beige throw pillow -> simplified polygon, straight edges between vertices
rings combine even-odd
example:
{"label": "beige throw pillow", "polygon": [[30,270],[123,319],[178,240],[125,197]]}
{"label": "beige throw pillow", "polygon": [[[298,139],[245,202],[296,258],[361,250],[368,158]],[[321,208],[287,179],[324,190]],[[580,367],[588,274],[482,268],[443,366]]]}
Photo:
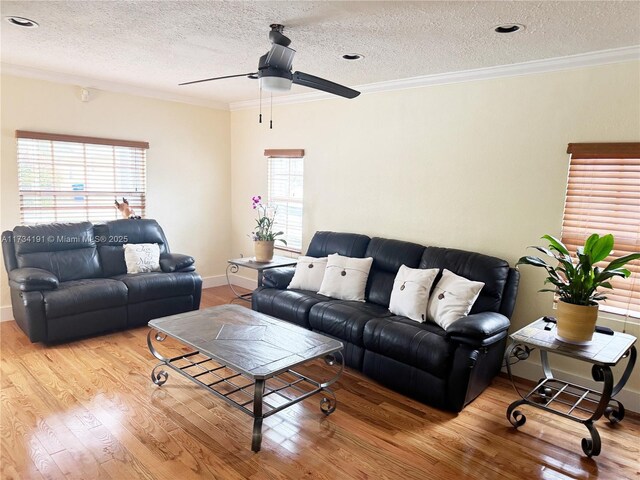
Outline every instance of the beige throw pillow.
{"label": "beige throw pillow", "polygon": [[127,268],[127,273],[140,273],[161,271],[159,262],[160,256],[159,244],[149,243],[144,243],[140,244],[123,244],[125,261]]}
{"label": "beige throw pillow", "polygon": [[327,257],[319,258],[304,256],[300,256],[296,265],[295,272],[293,277],[287,289],[296,289],[309,290],[317,293],[320,290],[324,276],[328,260]]}
{"label": "beige throw pillow", "polygon": [[427,319],[427,307],[429,299],[429,294],[434,281],[439,271],[437,268],[431,269],[415,269],[402,265],[399,270],[395,278],[391,295],[389,309],[394,314],[407,317],[413,320],[424,323]]}
{"label": "beige throw pillow", "polygon": [[327,296],[338,299],[365,302],[365,292],[368,276],[373,262],[373,258],[354,258],[342,256],[338,254],[333,254],[328,256],[328,261],[321,287],[318,293]]}
{"label": "beige throw pillow", "polygon": [[463,277],[459,276],[444,268],[441,279],[439,280],[430,297],[428,305],[428,318],[436,323],[446,330],[454,322],[467,315],[470,311],[480,292],[484,285],[484,283],[469,280]]}

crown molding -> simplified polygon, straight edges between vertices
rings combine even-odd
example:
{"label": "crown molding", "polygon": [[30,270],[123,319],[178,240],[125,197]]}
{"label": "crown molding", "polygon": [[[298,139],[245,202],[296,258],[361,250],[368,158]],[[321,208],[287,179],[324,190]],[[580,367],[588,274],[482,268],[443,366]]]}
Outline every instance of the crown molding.
{"label": "crown molding", "polygon": [[[506,65],[400,79],[356,86],[364,95],[369,94],[437,85],[441,85],[543,73],[571,69],[640,60],[640,45],[626,47]],[[0,63],[0,72],[4,74],[80,86],[150,98],[189,104],[223,110],[235,111],[260,107],[257,99],[227,103],[183,95],[115,82],[4,63]],[[337,98],[333,95],[317,91],[309,93],[285,95],[272,98],[274,105],[296,104]]]}
{"label": "crown molding", "polygon": [[[640,45],[632,46],[540,60],[454,72],[421,76],[362,85],[353,87],[365,94],[393,91],[437,85],[441,85],[508,77],[528,75],[609,64],[640,60]],[[322,92],[307,93],[273,97],[273,105],[295,104],[337,98],[333,95]],[[230,103],[228,108],[232,111],[256,108],[260,105],[257,99]]]}
{"label": "crown molding", "polygon": [[200,98],[183,95],[121,83],[52,71],[44,70],[28,67],[5,63],[0,63],[0,73],[18,77],[29,78],[57,83],[81,86],[87,88],[126,94],[143,97],[188,104],[223,110],[229,110],[229,106],[227,103],[214,101],[204,98]]}

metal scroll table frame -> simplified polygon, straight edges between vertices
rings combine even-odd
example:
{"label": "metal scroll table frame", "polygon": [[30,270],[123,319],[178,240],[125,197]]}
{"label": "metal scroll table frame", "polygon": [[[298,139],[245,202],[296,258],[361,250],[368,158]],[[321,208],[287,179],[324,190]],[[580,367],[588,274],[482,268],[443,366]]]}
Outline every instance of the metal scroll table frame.
{"label": "metal scroll table frame", "polygon": [[[525,360],[535,348],[514,340],[505,353],[506,364],[509,377],[516,392],[521,398],[511,403],[506,412],[507,418],[516,429],[526,423],[526,416],[517,407],[521,405],[529,405],[574,421],[583,424],[588,430],[591,438],[583,438],[581,444],[583,452],[589,457],[600,455],[601,449],[601,439],[594,423],[604,414],[612,424],[622,421],[625,415],[624,405],[615,398],[627,382],[635,365],[637,354],[635,346],[631,346],[622,358],[627,357],[627,365],[619,381],[614,385],[613,373],[608,365],[592,364],[592,377],[597,382],[604,382],[601,392],[589,388],[554,378],[549,362],[547,351],[540,349],[541,364],[544,376],[535,387],[523,395],[516,385],[512,374],[510,358]],[[565,412],[553,407],[554,403],[570,407]],[[591,415],[587,418],[581,418],[575,415],[574,410]],[[568,397],[574,400],[569,402]]]}
{"label": "metal scroll table frame", "polygon": [[227,281],[228,284],[236,298],[247,301],[251,301],[251,292],[243,294],[239,293],[234,287],[230,279],[230,274],[234,274],[238,273],[240,267],[255,270],[257,273],[257,284],[259,288],[263,285],[264,271],[271,269],[296,265],[297,260],[291,258],[279,256],[274,256],[272,260],[268,262],[257,262],[248,258],[240,257],[242,258],[227,260],[228,265],[225,272]]}
{"label": "metal scroll table frame", "polygon": [[[151,328],[147,336],[147,344],[150,351],[161,362],[152,369],[151,378],[156,385],[161,386],[167,381],[169,375],[163,367],[168,367],[201,386],[230,405],[241,410],[253,418],[252,451],[256,452],[260,450],[262,438],[262,424],[264,419],[306,399],[311,396],[321,392],[325,393],[320,402],[320,409],[327,416],[336,411],[337,403],[335,394],[329,387],[339,380],[344,370],[344,357],[340,349],[324,355],[325,363],[332,366],[339,362],[339,370],[335,376],[325,382],[320,382],[291,369],[287,369],[264,378],[255,378],[220,363],[197,350],[169,358],[165,357],[157,351],[153,344],[153,339],[159,342],[165,341],[167,335]],[[271,395],[275,395],[285,400],[283,404],[273,405],[264,399]],[[242,402],[235,400],[230,396],[242,392],[248,399]],[[209,375],[216,378],[213,382],[204,383],[198,378]],[[295,391],[300,395],[293,398],[284,394],[284,390]],[[250,382],[242,385],[232,382],[233,379],[244,379]],[[266,382],[270,380],[280,385],[268,387]],[[222,391],[215,386],[231,387],[229,391]],[[191,358],[198,355],[205,358],[194,362]],[[282,378],[287,374],[296,379],[292,381]],[[187,365],[180,366],[175,363],[183,360]],[[231,371],[231,375],[223,375],[223,371]],[[306,361],[310,361],[319,357],[313,357]],[[312,389],[305,390],[302,385]]]}

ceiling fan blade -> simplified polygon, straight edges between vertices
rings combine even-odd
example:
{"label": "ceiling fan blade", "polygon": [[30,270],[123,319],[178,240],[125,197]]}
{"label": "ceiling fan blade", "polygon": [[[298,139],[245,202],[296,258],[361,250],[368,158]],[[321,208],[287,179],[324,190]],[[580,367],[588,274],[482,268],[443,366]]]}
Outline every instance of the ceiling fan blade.
{"label": "ceiling fan blade", "polygon": [[350,99],[357,97],[360,93],[360,92],[339,84],[302,72],[294,71],[292,81],[293,83],[323,91]]}
{"label": "ceiling fan blade", "polygon": [[288,47],[277,44],[273,44],[270,50],[267,54],[266,63],[268,66],[286,70],[291,70],[292,62],[295,55],[296,51]]}
{"label": "ceiling fan blade", "polygon": [[187,82],[179,84],[179,86],[194,84],[198,83],[205,82],[222,79],[241,77],[246,76],[244,77],[249,77],[253,75],[257,75],[257,72],[251,72],[249,73],[242,74],[216,77],[210,78],[194,81]]}

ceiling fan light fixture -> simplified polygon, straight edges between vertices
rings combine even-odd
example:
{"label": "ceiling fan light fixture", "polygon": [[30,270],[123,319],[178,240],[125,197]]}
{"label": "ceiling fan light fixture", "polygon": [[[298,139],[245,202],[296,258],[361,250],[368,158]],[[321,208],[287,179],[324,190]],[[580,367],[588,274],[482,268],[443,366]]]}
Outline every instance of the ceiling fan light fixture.
{"label": "ceiling fan light fixture", "polygon": [[266,91],[275,92],[285,92],[291,89],[292,80],[288,78],[276,76],[266,76],[259,79],[261,88]]}
{"label": "ceiling fan light fixture", "polygon": [[7,16],[3,18],[9,23],[15,26],[26,28],[36,28],[40,25],[36,22],[27,18],[18,16]]}
{"label": "ceiling fan light fixture", "polygon": [[348,53],[348,54],[341,55],[343,59],[351,61],[355,61],[360,60],[364,58],[364,55],[356,53]]}

